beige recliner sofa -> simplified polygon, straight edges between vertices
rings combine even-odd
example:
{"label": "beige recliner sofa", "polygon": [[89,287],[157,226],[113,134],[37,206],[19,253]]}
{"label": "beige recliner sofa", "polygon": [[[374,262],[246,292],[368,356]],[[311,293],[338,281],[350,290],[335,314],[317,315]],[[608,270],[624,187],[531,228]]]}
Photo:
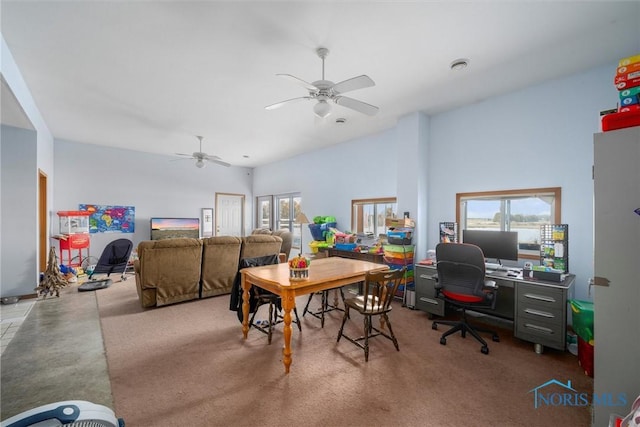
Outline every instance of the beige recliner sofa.
{"label": "beige recliner sofa", "polygon": [[137,291],[142,307],[161,306],[180,302],[230,293],[237,273],[241,257],[256,257],[279,253],[283,241],[279,236],[263,235],[252,235],[245,237],[219,236],[201,239],[181,238],[139,242],[138,249],[138,258],[134,264]]}
{"label": "beige recliner sofa", "polygon": [[281,229],[272,231],[268,228],[261,228],[253,230],[252,235],[270,235],[277,236],[282,238],[282,245],[280,250],[281,255],[282,259],[286,261],[289,259],[292,246],[293,237],[293,233],[288,229]]}

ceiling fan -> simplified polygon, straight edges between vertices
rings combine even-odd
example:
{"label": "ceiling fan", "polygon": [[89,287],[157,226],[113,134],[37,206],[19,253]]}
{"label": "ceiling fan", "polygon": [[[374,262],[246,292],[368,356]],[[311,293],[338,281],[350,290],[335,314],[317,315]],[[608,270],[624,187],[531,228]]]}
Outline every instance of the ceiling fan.
{"label": "ceiling fan", "polygon": [[222,161],[220,157],[213,155],[209,155],[206,153],[202,152],[202,144],[203,136],[196,136],[199,141],[200,147],[198,152],[194,152],[191,154],[175,153],[176,155],[196,159],[195,167],[202,168],[205,166],[205,160],[222,166],[229,167],[231,164]]}
{"label": "ceiling fan", "polygon": [[316,52],[322,61],[322,79],[311,83],[305,81],[290,74],[277,74],[277,76],[281,76],[293,81],[308,90],[309,96],[300,97],[287,100],[264,107],[268,110],[276,109],[286,104],[302,100],[317,100],[314,111],[317,116],[321,118],[328,116],[331,112],[331,106],[327,101],[332,101],[337,104],[368,115],[373,116],[379,111],[378,107],[366,103],[349,97],[341,96],[346,92],[373,86],[376,85],[371,78],[366,75],[359,76],[336,83],[326,80],[324,67],[325,59],[329,52],[327,48],[319,47]]}

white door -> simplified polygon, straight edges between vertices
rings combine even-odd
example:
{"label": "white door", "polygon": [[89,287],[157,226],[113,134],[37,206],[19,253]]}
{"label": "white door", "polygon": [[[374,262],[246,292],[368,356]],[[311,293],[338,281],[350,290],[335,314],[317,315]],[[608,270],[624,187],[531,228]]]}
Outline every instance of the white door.
{"label": "white door", "polygon": [[603,405],[594,405],[594,426],[608,426],[610,413],[625,415],[630,411],[630,405],[640,393],[640,258],[640,215],[633,210],[640,209],[640,127],[595,134],[594,169],[594,281],[608,281],[609,286],[594,286],[594,395],[601,396],[612,395],[612,403],[622,403],[618,397],[623,394],[626,398],[626,405],[618,407]]}
{"label": "white door", "polygon": [[231,236],[242,237],[244,228],[244,206],[245,196],[237,194],[216,193],[216,236]]}

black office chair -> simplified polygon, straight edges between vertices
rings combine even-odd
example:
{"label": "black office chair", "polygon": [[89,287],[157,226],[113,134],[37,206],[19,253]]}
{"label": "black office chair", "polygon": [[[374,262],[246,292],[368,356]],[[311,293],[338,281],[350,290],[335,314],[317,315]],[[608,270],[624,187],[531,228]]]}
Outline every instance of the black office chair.
{"label": "black office chair", "polygon": [[[368,361],[369,349],[369,338],[381,335],[392,341],[397,351],[399,351],[398,341],[393,333],[392,328],[388,315],[392,308],[391,303],[405,274],[405,268],[397,270],[386,270],[367,273],[363,288],[363,294],[345,299],[345,311],[337,339],[338,343],[342,336],[365,351],[365,361]],[[364,317],[364,335],[358,338],[353,338],[343,334],[343,330],[349,315],[349,309],[354,309]],[[372,316],[381,316],[382,321],[380,330],[372,325]],[[389,330],[388,334],[382,331],[386,323]]]}
{"label": "black office chair", "polygon": [[495,331],[473,326],[467,322],[466,309],[485,308],[494,309],[497,297],[497,286],[495,282],[485,279],[485,262],[484,255],[481,249],[475,245],[460,243],[441,243],[436,246],[436,257],[437,263],[436,296],[442,298],[448,303],[460,309],[462,313],[462,319],[458,321],[434,321],[431,328],[437,331],[437,325],[442,324],[454,326],[441,336],[440,344],[446,345],[446,337],[459,331],[464,339],[467,331],[482,344],[481,350],[482,354],[489,354],[489,349],[485,340],[480,336],[479,332],[491,333],[493,341],[498,342],[500,338]]}

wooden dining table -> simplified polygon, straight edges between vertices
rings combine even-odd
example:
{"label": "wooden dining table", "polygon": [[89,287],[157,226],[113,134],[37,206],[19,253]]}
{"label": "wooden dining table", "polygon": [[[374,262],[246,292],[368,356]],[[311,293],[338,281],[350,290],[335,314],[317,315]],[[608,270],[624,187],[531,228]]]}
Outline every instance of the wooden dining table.
{"label": "wooden dining table", "polygon": [[314,259],[310,264],[308,277],[302,280],[294,280],[290,278],[289,268],[287,263],[245,268],[241,270],[241,283],[243,291],[243,301],[242,305],[243,317],[242,328],[244,339],[247,339],[249,328],[249,303],[251,286],[257,286],[280,296],[284,313],[284,337],[283,362],[285,369],[285,373],[289,373],[292,360],[291,340],[293,327],[291,315],[295,305],[296,297],[303,295],[339,287],[364,281],[367,273],[373,271],[385,270],[389,267],[383,264],[359,260],[335,257]]}

